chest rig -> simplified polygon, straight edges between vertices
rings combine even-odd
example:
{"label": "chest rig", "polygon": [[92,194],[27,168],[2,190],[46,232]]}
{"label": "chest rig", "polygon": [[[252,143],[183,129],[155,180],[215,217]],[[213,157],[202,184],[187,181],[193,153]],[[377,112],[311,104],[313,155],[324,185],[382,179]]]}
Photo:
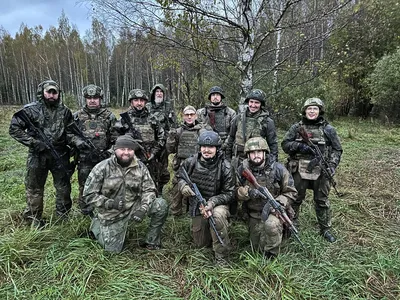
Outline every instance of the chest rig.
{"label": "chest rig", "polygon": [[176,155],[179,158],[185,159],[194,154],[198,152],[198,147],[197,143],[198,135],[198,131],[196,130],[187,130],[183,129],[181,136],[180,134],[179,142]]}
{"label": "chest rig", "polygon": [[93,113],[87,112],[82,112],[78,115],[80,122],[80,126],[83,133],[86,138],[90,139],[97,148],[101,150],[104,150],[108,148],[109,141],[108,140],[108,123],[107,118],[100,114]]}

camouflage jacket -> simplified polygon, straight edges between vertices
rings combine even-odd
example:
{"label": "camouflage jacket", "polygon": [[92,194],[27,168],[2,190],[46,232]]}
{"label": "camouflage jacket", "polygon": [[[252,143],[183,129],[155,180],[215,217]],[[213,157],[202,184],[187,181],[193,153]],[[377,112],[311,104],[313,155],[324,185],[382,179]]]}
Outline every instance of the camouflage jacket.
{"label": "camouflage jacket", "polygon": [[[216,132],[220,135],[223,143],[225,144],[231,127],[231,121],[236,117],[236,113],[233,109],[229,107],[224,104],[219,106],[207,105],[203,108],[197,110],[198,121],[202,123],[207,124]],[[222,147],[225,148],[225,146]]]}
{"label": "camouflage jacket", "polygon": [[305,118],[301,121],[292,125],[283,138],[281,145],[285,153],[289,154],[289,160],[295,160],[301,158],[310,159],[312,158],[310,154],[306,155],[302,154],[298,151],[298,147],[302,140],[298,132],[299,126],[304,126],[311,141],[319,145],[322,153],[329,164],[336,168],[340,162],[341,157],[343,150],[335,128],[328,123],[323,117],[319,117],[316,121],[309,121]]}
{"label": "camouflage jacket", "polygon": [[[135,158],[129,167],[123,168],[117,163],[116,156],[112,155],[109,159],[104,160],[98,164],[93,168],[86,181],[83,194],[83,200],[86,206],[91,206],[96,209],[99,220],[104,224],[111,223],[127,216],[132,212],[142,209],[147,212],[151,204],[156,197],[156,188],[148,170],[145,165]],[[116,199],[124,201],[124,207],[122,210],[112,209],[107,210],[104,205],[108,199]]]}
{"label": "camouflage jacket", "polygon": [[[286,207],[295,201],[297,197],[297,191],[294,185],[294,181],[291,174],[289,172],[283,165],[278,162],[268,163],[260,167],[250,167],[248,160],[246,158],[238,168],[238,174],[241,174],[244,168],[248,168],[253,174],[260,185],[266,187],[275,199]],[[248,194],[249,189],[254,189],[255,187],[250,184],[242,175],[238,181],[238,186],[243,186],[248,188],[237,190],[237,199],[240,201],[246,201],[250,215],[255,218],[260,218],[263,208],[267,201],[258,199],[251,199]]]}
{"label": "camouflage jacket", "polygon": [[[68,151],[68,146],[71,142],[73,135],[66,127],[73,122],[73,117],[71,111],[61,102],[54,107],[45,105],[45,103],[41,100],[26,105],[22,108],[35,126],[43,131],[47,138],[53,145],[56,150],[61,152]],[[16,116],[14,115],[11,120],[9,130],[9,134],[17,141],[26,146],[30,147],[30,152],[33,152],[33,147],[34,139],[40,139],[36,137],[34,131],[28,129],[28,124],[26,124]]]}
{"label": "camouflage jacket", "polygon": [[[177,122],[176,117],[175,111],[172,103],[166,96],[166,88],[161,84],[157,84],[153,86],[153,87],[150,93],[150,102],[145,105],[149,111],[160,123],[166,134],[172,128],[176,127]],[[163,91],[164,95],[164,99],[162,103],[156,103],[154,99],[155,97],[155,92],[158,87]]]}
{"label": "camouflage jacket", "polygon": [[249,112],[247,107],[246,110],[235,117],[232,122],[227,144],[226,154],[228,158],[235,156],[241,156],[245,159],[244,150],[244,146],[247,140],[253,137],[262,137],[267,141],[270,151],[271,156],[276,162],[278,159],[278,140],[274,121],[269,117],[269,113],[261,109],[261,110],[253,114]]}

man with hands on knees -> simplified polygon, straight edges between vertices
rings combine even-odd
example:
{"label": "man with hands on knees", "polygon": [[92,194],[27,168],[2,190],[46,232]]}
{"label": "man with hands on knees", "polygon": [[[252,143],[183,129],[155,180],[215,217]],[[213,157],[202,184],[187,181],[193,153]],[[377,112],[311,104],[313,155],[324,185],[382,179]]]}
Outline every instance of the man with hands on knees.
{"label": "man with hands on knees", "polygon": [[[232,200],[234,192],[234,182],[230,163],[224,159],[224,155],[220,149],[222,142],[218,134],[213,131],[206,131],[201,133],[198,139],[198,144],[200,147],[200,152],[196,155],[191,156],[183,161],[177,174],[178,186],[183,196],[189,198],[189,212],[192,218],[192,231],[194,242],[197,247],[207,247],[212,245],[213,250],[215,254],[215,260],[218,265],[226,265],[230,249],[230,240],[228,234],[228,230],[229,204]],[[184,170],[185,170],[191,182],[195,184],[207,204],[203,207],[201,206],[192,189],[185,179]],[[211,227],[208,218],[213,215],[215,228],[218,234],[218,236]]]}
{"label": "man with hands on knees", "polygon": [[129,221],[141,222],[147,214],[151,218],[145,242],[142,246],[150,250],[161,249],[161,231],[168,214],[168,204],[163,198],[156,198],[156,188],[148,170],[144,164],[136,158],[135,151],[140,147],[129,134],[118,137],[115,146],[115,153],[108,159],[102,161],[93,168],[86,182],[83,194],[83,200],[86,205],[86,210],[95,210],[90,229],[94,236],[106,251],[118,253],[122,251]]}

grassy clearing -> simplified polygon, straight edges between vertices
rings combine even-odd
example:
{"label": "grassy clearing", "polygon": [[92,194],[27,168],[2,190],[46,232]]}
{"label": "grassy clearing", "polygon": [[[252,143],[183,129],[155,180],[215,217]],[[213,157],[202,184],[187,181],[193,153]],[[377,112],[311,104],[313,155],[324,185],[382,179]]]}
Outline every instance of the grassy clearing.
{"label": "grassy clearing", "polygon": [[[232,223],[231,232],[234,245],[231,267],[225,268],[214,268],[210,249],[196,249],[192,246],[189,228],[190,218],[168,218],[164,231],[163,250],[150,252],[139,248],[139,241],[145,234],[147,223],[130,226],[125,251],[119,255],[105,253],[96,243],[88,238],[86,233],[90,220],[81,216],[75,206],[69,221],[61,223],[54,216],[54,192],[50,175],[45,192],[45,216],[50,223],[44,230],[38,231],[22,225],[19,216],[25,205],[24,184],[26,149],[8,136],[8,127],[12,112],[17,108],[4,108],[0,109],[0,181],[1,185],[0,218],[0,299],[78,299],[109,299],[113,298],[134,299],[268,299],[400,299],[400,293],[400,240],[398,236],[400,229],[400,191],[397,183],[400,178],[400,134],[398,128],[385,128],[378,125],[356,120],[339,120],[333,124],[338,130],[345,152],[337,175],[338,189],[347,194],[342,198],[331,195],[334,230],[339,240],[333,244],[326,243],[319,236],[313,207],[310,197],[302,207],[301,222],[301,238],[309,250],[305,253],[293,239],[288,240],[277,260],[269,261],[259,254],[253,252],[248,243],[246,227],[241,223]],[[73,180],[73,199],[77,196],[77,182],[75,174]]]}

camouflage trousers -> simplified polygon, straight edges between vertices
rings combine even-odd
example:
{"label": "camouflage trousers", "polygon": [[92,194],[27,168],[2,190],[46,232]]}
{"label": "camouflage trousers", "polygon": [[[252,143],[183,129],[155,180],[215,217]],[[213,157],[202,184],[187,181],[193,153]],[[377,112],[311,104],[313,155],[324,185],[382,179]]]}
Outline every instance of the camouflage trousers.
{"label": "camouflage trousers", "polygon": [[182,215],[182,213],[186,212],[186,211],[188,207],[187,198],[184,198],[181,193],[178,187],[178,181],[175,176],[172,181],[171,200],[170,207],[170,211],[172,215],[177,216]]}
{"label": "camouflage trousers", "polygon": [[[131,219],[132,212],[124,218],[112,223],[101,222],[98,217],[93,217],[90,229],[99,243],[106,251],[118,253],[122,251],[126,235],[129,222]],[[150,222],[145,240],[145,244],[161,246],[161,231],[168,214],[168,203],[162,198],[156,198],[149,208],[147,215],[150,217]]]}
{"label": "camouflage trousers", "polygon": [[292,203],[292,207],[295,212],[294,222],[298,220],[300,206],[305,198],[306,196],[306,190],[309,189],[313,190],[313,197],[317,219],[318,221],[321,233],[323,233],[331,228],[331,212],[330,203],[328,197],[330,190],[330,184],[328,179],[322,174],[320,176],[317,180],[308,180],[302,179],[299,172],[292,173],[293,177],[295,186],[298,192],[298,196],[296,200]]}
{"label": "camouflage trousers", "polygon": [[[59,153],[62,161],[57,163],[53,157],[47,152],[38,153],[34,152],[30,152],[27,161],[27,172],[25,180],[27,205],[22,214],[23,218],[27,220],[32,220],[32,217],[39,219],[42,217],[44,202],[44,187],[50,170],[53,178],[53,182],[56,192],[55,198],[56,206],[56,214],[59,216],[65,216],[70,210],[72,205],[71,196],[70,198],[71,191],[70,176],[66,172],[69,166],[69,153]],[[61,163],[65,168],[60,167]]]}
{"label": "camouflage trousers", "polygon": [[86,181],[91,171],[96,164],[96,163],[90,163],[83,164],[85,163],[79,163],[78,166],[77,170],[79,189],[78,204],[81,209],[85,208],[85,204],[82,200],[83,192],[85,184]]}
{"label": "camouflage trousers", "polygon": [[165,148],[163,151],[162,149],[160,156],[158,160],[159,162],[159,169],[156,171],[158,172],[157,177],[158,180],[157,185],[158,195],[161,196],[164,185],[168,183],[170,179],[170,174],[168,168],[168,153]]}
{"label": "camouflage trousers", "polygon": [[283,236],[283,226],[280,220],[273,214],[269,214],[267,220],[265,221],[256,218],[250,217],[248,221],[248,225],[250,241],[253,249],[257,251],[268,252],[277,255],[279,252],[279,246],[281,245]]}
{"label": "camouflage trousers", "polygon": [[229,224],[228,219],[230,215],[228,206],[224,205],[219,205],[221,206],[216,206],[213,210],[213,215],[215,222],[215,226],[219,234],[225,245],[226,246],[222,246],[218,240],[216,235],[212,228],[210,227],[208,219],[205,219],[201,216],[197,216],[192,218],[192,233],[194,242],[197,247],[208,247],[212,245],[213,250],[216,258],[226,258],[229,254],[231,248],[230,241],[228,233]]}

